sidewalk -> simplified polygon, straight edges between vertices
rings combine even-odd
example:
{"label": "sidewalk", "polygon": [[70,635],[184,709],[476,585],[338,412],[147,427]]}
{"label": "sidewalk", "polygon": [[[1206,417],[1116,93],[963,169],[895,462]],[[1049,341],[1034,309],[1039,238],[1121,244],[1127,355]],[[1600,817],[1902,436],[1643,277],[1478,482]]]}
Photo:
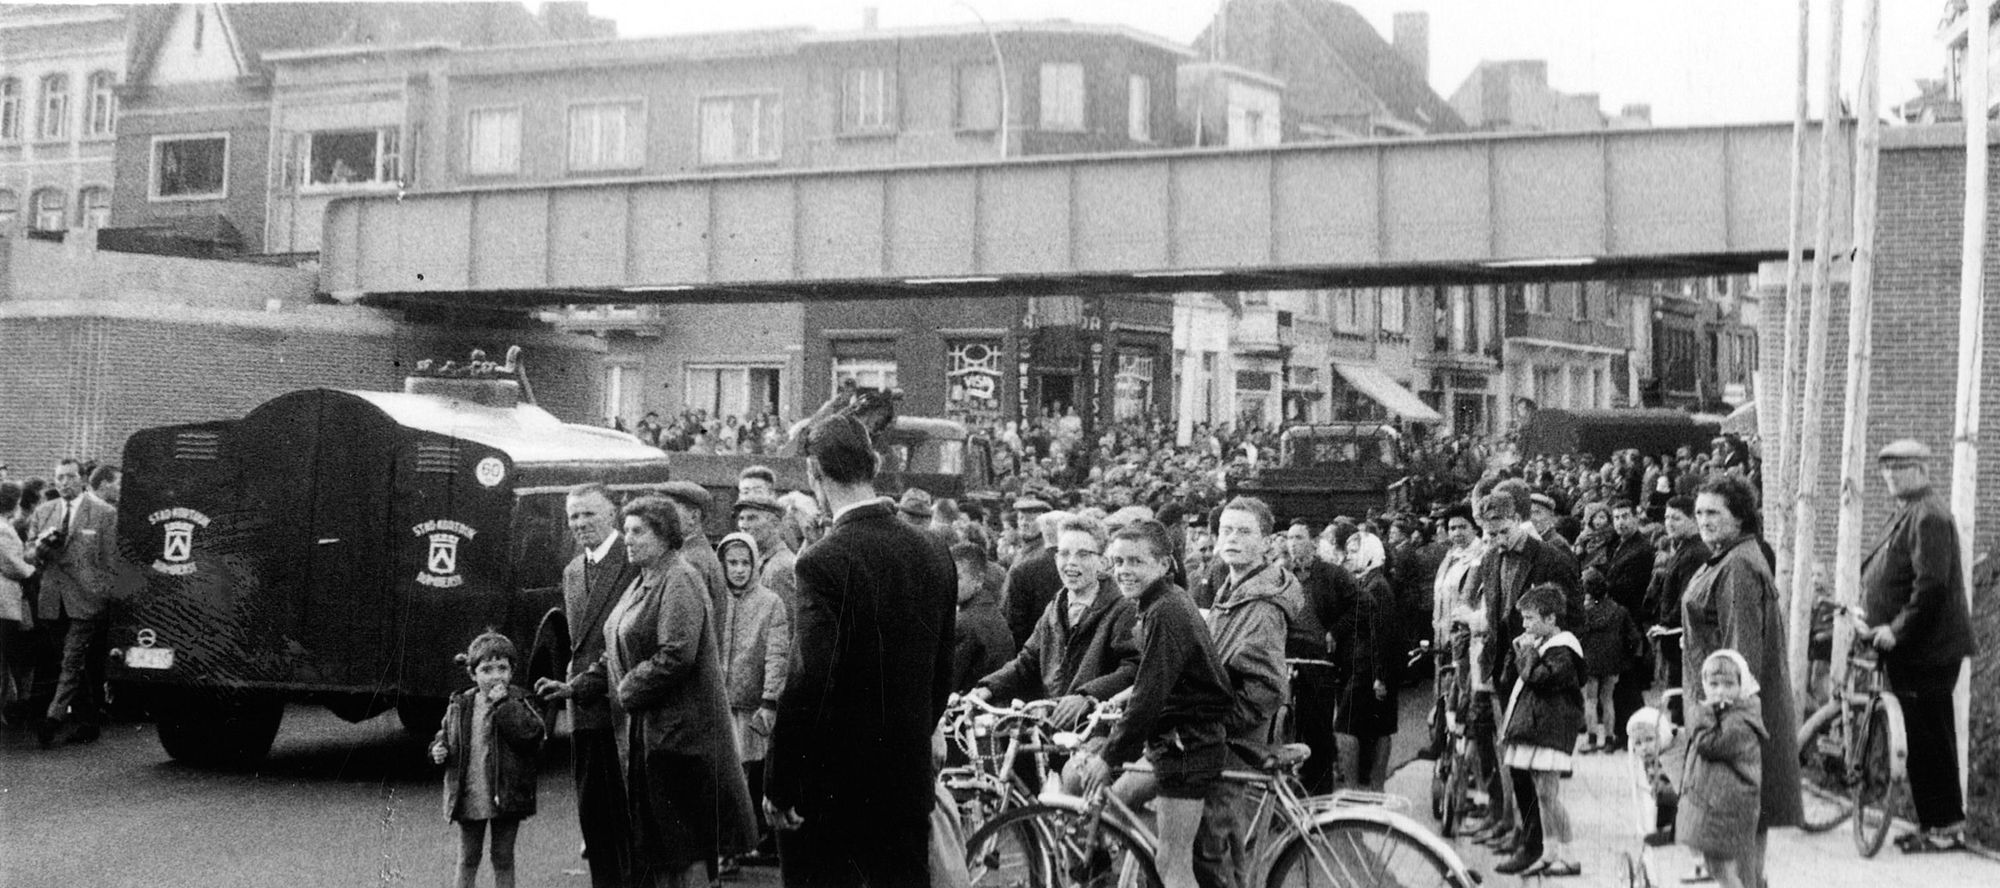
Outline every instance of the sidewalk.
{"label": "sidewalk", "polygon": [[[1981,888],[2000,885],[2000,863],[1968,852],[1907,856],[1888,844],[1872,860],[1860,858],[1851,842],[1851,829],[1844,825],[1826,833],[1811,836],[1796,829],[1775,830],[1770,837],[1766,877],[1773,888],[1875,888],[1886,885],[1921,885],[1927,888]],[[1628,884],[1627,861],[1641,859],[1641,833],[1632,793],[1626,788],[1627,754],[1578,756],[1578,773],[1564,783],[1563,796],[1576,831],[1575,853],[1584,868],[1580,878],[1522,879],[1492,873],[1499,860],[1477,843],[1461,840],[1454,843],[1467,865],[1482,874],[1487,885],[1502,886],[1531,882],[1539,888],[1625,888]],[[1428,807],[1432,762],[1419,760],[1410,763],[1390,777],[1386,790],[1411,800],[1410,815],[1435,831]],[[1679,888],[1681,878],[1694,872],[1697,857],[1683,847],[1647,849],[1653,883],[1660,888]],[[1908,827],[1899,823],[1890,840]]]}

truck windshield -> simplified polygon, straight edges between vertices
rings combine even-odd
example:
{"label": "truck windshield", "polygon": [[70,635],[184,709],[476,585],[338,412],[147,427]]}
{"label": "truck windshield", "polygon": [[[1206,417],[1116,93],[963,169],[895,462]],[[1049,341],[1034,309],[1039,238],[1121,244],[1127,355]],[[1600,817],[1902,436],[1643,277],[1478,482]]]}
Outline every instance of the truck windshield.
{"label": "truck windshield", "polygon": [[903,471],[917,473],[955,475],[963,470],[965,446],[963,441],[943,439],[927,439],[909,443],[890,444],[888,455],[892,463]]}

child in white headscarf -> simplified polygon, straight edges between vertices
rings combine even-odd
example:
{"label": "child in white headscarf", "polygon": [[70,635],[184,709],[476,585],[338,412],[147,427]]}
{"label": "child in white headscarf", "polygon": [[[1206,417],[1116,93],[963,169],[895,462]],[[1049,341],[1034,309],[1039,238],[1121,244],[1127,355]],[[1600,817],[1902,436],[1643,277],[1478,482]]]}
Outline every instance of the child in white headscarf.
{"label": "child in white headscarf", "polygon": [[1690,732],[1676,833],[1680,842],[1703,855],[1706,867],[1722,888],[1743,888],[1737,859],[1752,850],[1760,805],[1762,748],[1769,735],[1762,721],[1759,686],[1742,655],[1730,648],[1712,652],[1703,663],[1701,676],[1706,713],[1690,713]]}

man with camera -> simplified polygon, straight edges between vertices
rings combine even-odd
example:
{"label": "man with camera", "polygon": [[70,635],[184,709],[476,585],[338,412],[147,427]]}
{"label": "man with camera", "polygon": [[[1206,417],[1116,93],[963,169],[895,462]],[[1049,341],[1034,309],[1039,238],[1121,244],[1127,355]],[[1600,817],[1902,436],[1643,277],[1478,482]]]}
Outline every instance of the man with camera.
{"label": "man with camera", "polygon": [[52,631],[63,626],[60,676],[44,720],[36,729],[41,748],[51,748],[67,723],[76,723],[72,742],[88,743],[98,739],[104,714],[104,660],[106,644],[106,605],[110,597],[121,473],[116,466],[100,465],[90,475],[90,489],[84,491],[78,462],[66,458],[57,467],[54,480],[64,498],[46,502],[35,510],[30,522],[33,556],[42,576],[36,617]]}

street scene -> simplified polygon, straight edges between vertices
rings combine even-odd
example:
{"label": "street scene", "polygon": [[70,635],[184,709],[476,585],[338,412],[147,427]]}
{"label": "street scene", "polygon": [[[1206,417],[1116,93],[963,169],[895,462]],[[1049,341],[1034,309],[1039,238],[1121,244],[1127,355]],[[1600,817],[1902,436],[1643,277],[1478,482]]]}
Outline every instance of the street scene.
{"label": "street scene", "polygon": [[91,886],[1438,886],[2000,885],[2000,499],[1988,333],[2000,335],[1989,217],[1996,0],[1623,3],[1552,0],[753,0],[712,8],[622,0],[0,4],[0,445],[0,888]]}

